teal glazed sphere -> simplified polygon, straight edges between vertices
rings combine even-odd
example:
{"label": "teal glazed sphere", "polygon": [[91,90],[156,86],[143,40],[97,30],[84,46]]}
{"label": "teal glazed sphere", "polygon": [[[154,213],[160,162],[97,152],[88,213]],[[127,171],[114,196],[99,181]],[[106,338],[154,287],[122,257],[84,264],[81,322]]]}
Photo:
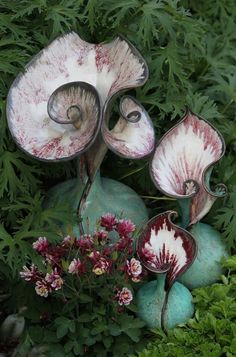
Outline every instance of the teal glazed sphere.
{"label": "teal glazed sphere", "polygon": [[190,267],[181,277],[179,281],[185,285],[190,289],[201,287],[205,286],[210,285],[216,282],[224,272],[221,266],[221,262],[222,258],[229,256],[225,245],[222,240],[219,232],[209,225],[201,223],[198,223],[190,229],[190,232],[196,240],[198,249],[196,259]]}
{"label": "teal glazed sphere", "polygon": [[[141,198],[136,193],[136,192],[124,184],[112,179],[100,177],[99,172],[94,181],[86,201],[85,208],[83,211],[83,227],[86,234],[93,233],[96,227],[96,222],[103,214],[112,213],[121,218],[130,219],[139,229],[148,219],[148,215],[147,210]],[[65,203],[66,208],[76,213],[78,208],[82,193],[82,188],[83,186],[79,178],[75,179],[69,180],[54,187],[48,192],[48,198],[46,202],[46,207],[52,207],[59,203]],[[73,233],[79,238],[79,225],[75,224],[73,228]],[[65,232],[68,232],[67,227],[65,227]]]}
{"label": "teal glazed sphere", "polygon": [[[161,328],[161,319],[162,309],[164,302],[165,298],[164,283],[164,277],[158,276],[157,280],[152,281],[145,284],[140,288],[137,294],[136,298],[137,300],[138,314],[141,319],[144,320],[149,328]],[[192,296],[189,290],[183,285],[181,283],[175,282],[171,288],[169,292],[165,317],[164,324],[165,329],[169,330],[173,328],[178,325],[185,323],[193,316],[194,312],[194,306],[192,302]]]}

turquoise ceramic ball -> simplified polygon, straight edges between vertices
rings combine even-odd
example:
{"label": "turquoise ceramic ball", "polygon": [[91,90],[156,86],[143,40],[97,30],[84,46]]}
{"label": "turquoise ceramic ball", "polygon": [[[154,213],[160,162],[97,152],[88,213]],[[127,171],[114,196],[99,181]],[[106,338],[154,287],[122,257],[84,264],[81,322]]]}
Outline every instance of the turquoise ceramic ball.
{"label": "turquoise ceramic ball", "polygon": [[[159,279],[154,281],[149,282],[143,285],[138,292],[136,297],[138,312],[139,317],[145,321],[148,327],[153,328],[161,327],[161,314],[165,296],[164,287],[161,281]],[[192,302],[192,296],[189,290],[184,286],[176,281],[171,288],[168,298],[167,307],[164,324],[166,329],[170,329],[180,324],[186,323],[194,314],[194,306]]]}
{"label": "turquoise ceramic ball", "polygon": [[227,257],[228,253],[225,245],[221,238],[220,234],[212,227],[206,224],[198,223],[192,227],[190,231],[193,236],[196,240],[198,249],[196,259],[190,267],[181,277],[179,281],[185,285],[190,289],[206,286],[216,282],[219,278],[224,272],[221,266],[221,261],[223,257]]}
{"label": "turquoise ceramic ball", "polygon": [[92,187],[86,203],[86,207],[83,213],[83,218],[85,222],[89,222],[89,226],[87,227],[84,226],[85,230],[90,231],[95,229],[97,219],[102,215],[110,212],[121,218],[130,219],[137,227],[141,227],[148,219],[148,215],[147,210],[141,198],[137,194],[136,192],[129,187],[119,182],[112,179],[101,177],[103,178],[97,178],[95,182]]}
{"label": "turquoise ceramic ball", "polygon": [[[148,219],[148,215],[147,210],[141,198],[136,193],[134,190],[120,182],[107,178],[101,178],[99,174],[98,174],[92,186],[86,201],[85,208],[83,212],[83,225],[85,233],[93,233],[96,227],[96,222],[102,214],[113,213],[118,217],[132,220],[137,227],[141,227]],[[57,203],[64,204],[67,210],[70,210],[72,214],[77,212],[82,193],[82,184],[79,179],[69,180],[54,187],[48,192],[48,198],[45,204],[48,207],[54,207]],[[79,229],[78,224],[74,224],[73,231],[75,235],[79,236]]]}

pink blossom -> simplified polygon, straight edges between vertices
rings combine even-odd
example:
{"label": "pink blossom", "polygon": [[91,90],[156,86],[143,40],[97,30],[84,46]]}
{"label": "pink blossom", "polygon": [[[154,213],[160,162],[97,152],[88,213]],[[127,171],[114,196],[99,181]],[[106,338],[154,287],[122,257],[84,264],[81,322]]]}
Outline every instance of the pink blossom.
{"label": "pink blossom", "polygon": [[94,266],[92,271],[97,275],[101,275],[108,271],[111,265],[111,261],[110,263],[107,259],[103,258],[102,256],[99,260]]}
{"label": "pink blossom", "polygon": [[46,237],[39,237],[37,241],[36,241],[32,244],[33,248],[34,249],[38,252],[44,254],[47,252],[48,248],[49,245]]}
{"label": "pink blossom", "polygon": [[83,273],[85,272],[85,268],[84,264],[79,260],[81,259],[73,259],[70,264],[68,268],[68,272],[71,274],[76,274]]}
{"label": "pink blossom", "polygon": [[142,266],[139,260],[132,258],[129,262],[127,259],[127,271],[128,275],[130,275],[133,281],[136,282],[140,281],[140,276],[142,272]]}
{"label": "pink blossom", "polygon": [[123,237],[117,242],[116,247],[117,250],[123,252],[121,251],[128,250],[129,255],[130,254],[132,254],[133,250],[132,244],[133,242],[132,238],[128,237],[129,236],[125,236]]}
{"label": "pink blossom", "polygon": [[116,229],[119,235],[122,236],[126,236],[126,235],[131,233],[135,230],[136,226],[134,224],[130,219],[126,220],[127,219],[120,219],[118,223]]}
{"label": "pink blossom", "polygon": [[60,265],[61,260],[65,255],[67,252],[67,250],[65,246],[56,246],[54,247],[50,247],[45,255],[47,263],[53,267],[58,265],[59,263]]}
{"label": "pink blossom", "polygon": [[47,297],[49,292],[50,292],[50,288],[49,290],[48,285],[46,282],[47,281],[42,280],[41,281],[37,281],[36,283],[35,290],[38,295],[46,298]]}
{"label": "pink blossom", "polygon": [[116,227],[117,221],[116,217],[112,214],[110,213],[108,213],[104,215],[101,218],[101,223],[100,221],[101,226],[106,228],[107,231],[111,231],[112,230]]}
{"label": "pink blossom", "polygon": [[119,305],[129,305],[132,300],[133,300],[133,296],[131,291],[128,288],[124,287],[123,286],[122,290],[118,291],[117,296],[116,294],[116,298],[118,301]]}
{"label": "pink blossom", "polygon": [[62,246],[69,247],[73,245],[75,241],[75,237],[73,237],[69,235],[68,235],[65,237],[64,238],[62,242]]}
{"label": "pink blossom", "polygon": [[98,251],[92,251],[92,252],[88,254],[88,256],[93,262],[97,262],[101,257],[101,253]]}
{"label": "pink blossom", "polygon": [[23,266],[23,271],[19,273],[21,278],[22,278],[26,281],[36,281],[34,280],[38,278],[38,271],[37,267],[33,264],[32,264],[29,269],[27,266]]}
{"label": "pink blossom", "polygon": [[45,279],[46,282],[49,283],[54,290],[60,290],[63,284],[63,280],[59,274],[56,267],[53,271],[51,274],[47,273]]}
{"label": "pink blossom", "polygon": [[102,254],[103,256],[110,257],[114,250],[113,247],[105,246],[103,249]]}
{"label": "pink blossom", "polygon": [[79,249],[81,253],[82,254],[86,254],[92,250],[94,245],[91,235],[85,235],[87,234],[83,235],[82,235],[79,240],[76,241],[76,245]]}
{"label": "pink blossom", "polygon": [[108,232],[107,232],[104,230],[99,230],[101,231],[97,231],[95,234],[95,236],[99,244],[104,245],[107,241],[108,236]]}

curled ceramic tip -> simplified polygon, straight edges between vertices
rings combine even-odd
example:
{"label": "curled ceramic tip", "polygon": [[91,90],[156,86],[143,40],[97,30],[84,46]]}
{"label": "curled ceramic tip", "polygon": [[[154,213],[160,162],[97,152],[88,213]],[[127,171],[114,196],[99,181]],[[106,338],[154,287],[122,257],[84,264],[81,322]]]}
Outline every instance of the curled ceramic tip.
{"label": "curled ceramic tip", "polygon": [[196,242],[190,233],[174,224],[171,219],[178,214],[173,211],[168,211],[156,216],[147,222],[146,226],[141,231],[137,241],[137,253],[143,265],[150,271],[156,273],[166,273],[165,290],[168,291],[177,278],[191,265],[195,258],[197,249]]}
{"label": "curled ceramic tip", "polygon": [[127,109],[127,104],[126,100],[131,98],[127,96],[122,98],[121,99],[119,109],[121,115],[123,119],[124,119],[129,122],[134,123],[139,122],[142,116],[142,115],[140,110],[131,110]]}
{"label": "curled ceramic tip", "polygon": [[211,171],[214,164],[223,156],[225,148],[224,140],[219,132],[210,124],[205,120],[192,113],[188,110],[183,119],[166,133],[157,146],[150,167],[152,179],[157,188],[165,194],[178,200],[183,207],[188,218],[184,220],[190,225],[196,223],[208,213],[216,198],[224,195],[226,191],[225,185],[221,185],[217,187],[215,192],[211,191],[209,185]]}
{"label": "curled ceramic tip", "polygon": [[153,125],[146,111],[137,100],[129,96],[122,96],[120,104],[120,116],[118,121],[112,130],[109,130],[109,118],[103,122],[102,132],[104,140],[109,148],[117,154],[125,158],[136,159],[145,157],[151,154],[154,149],[155,139],[155,135]]}
{"label": "curled ceramic tip", "polygon": [[94,107],[99,107],[99,100],[98,95],[94,87],[88,83],[82,82],[72,82],[61,86],[55,90],[49,98],[47,108],[50,118],[59,124],[73,124],[75,128],[80,129],[83,125],[88,129],[91,125],[91,123],[94,119]]}

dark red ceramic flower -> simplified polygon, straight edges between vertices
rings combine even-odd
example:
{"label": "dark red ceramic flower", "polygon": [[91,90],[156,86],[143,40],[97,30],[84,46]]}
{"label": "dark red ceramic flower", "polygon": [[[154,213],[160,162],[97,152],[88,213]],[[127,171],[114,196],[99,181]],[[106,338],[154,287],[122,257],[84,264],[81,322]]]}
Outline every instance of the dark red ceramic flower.
{"label": "dark red ceramic flower", "polygon": [[191,265],[195,258],[197,248],[195,240],[189,232],[172,223],[171,217],[176,215],[176,212],[168,211],[151,219],[146,225],[140,234],[137,243],[137,253],[143,265],[150,271],[158,273],[166,272],[166,289],[168,290],[177,278]]}

